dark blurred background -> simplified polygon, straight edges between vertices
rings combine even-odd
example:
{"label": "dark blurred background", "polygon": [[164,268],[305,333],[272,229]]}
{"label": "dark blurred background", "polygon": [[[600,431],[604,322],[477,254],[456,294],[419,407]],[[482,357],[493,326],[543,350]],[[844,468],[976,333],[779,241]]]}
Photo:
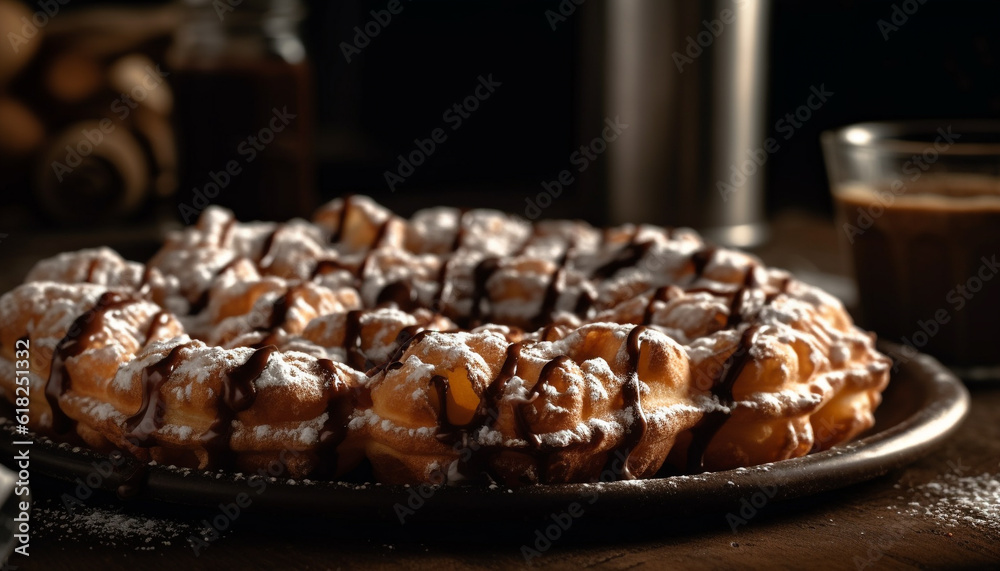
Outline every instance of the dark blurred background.
{"label": "dark blurred background", "polygon": [[[308,214],[315,205],[346,193],[364,193],[405,214],[428,205],[489,206],[524,214],[562,170],[571,169],[574,179],[542,206],[544,217],[578,217],[600,224],[620,221],[616,183],[601,153],[580,172],[572,154],[602,131],[605,118],[616,115],[608,106],[609,0],[509,0],[489,2],[454,0],[348,0],[303,2],[304,15],[296,14],[296,2],[219,0],[188,5],[153,2],[108,3],[84,0],[37,2],[0,1],[4,36],[0,73],[0,230],[12,236],[59,228],[92,236],[128,228],[141,233],[174,222],[189,222],[208,202],[232,207],[244,218],[281,218]],[[782,144],[758,174],[769,219],[792,208],[826,216],[832,210],[817,136],[825,129],[861,120],[1000,116],[1000,4],[994,1],[840,0],[819,3],[778,0],[765,6],[760,38],[764,56],[763,104],[749,109],[759,126],[756,137],[778,137]],[[812,86],[834,93],[787,141],[780,138],[781,118],[804,104]],[[407,177],[398,157],[429,146],[436,128],[445,136]],[[86,136],[97,145],[66,173],[52,164],[73,159],[67,148],[87,151]],[[715,19],[727,3],[701,4],[692,21]],[[705,95],[726,84],[707,74],[697,76]],[[673,28],[671,45],[683,53],[686,36]],[[644,150],[668,162],[674,148]],[[158,63],[167,74],[161,86],[150,72]],[[712,66],[705,54],[686,66]],[[142,102],[121,101],[122,94],[142,94]],[[465,118],[452,106],[475,104]],[[680,127],[665,140],[688,140]],[[711,147],[684,151],[710,154]],[[647,116],[627,118],[641,124]]]}

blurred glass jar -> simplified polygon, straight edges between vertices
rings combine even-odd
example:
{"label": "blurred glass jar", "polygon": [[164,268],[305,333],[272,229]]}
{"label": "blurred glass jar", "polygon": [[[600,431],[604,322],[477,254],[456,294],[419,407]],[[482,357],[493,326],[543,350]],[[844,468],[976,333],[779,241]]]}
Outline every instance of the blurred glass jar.
{"label": "blurred glass jar", "polygon": [[967,378],[1000,378],[1000,356],[996,349],[996,330],[1000,313],[1000,280],[993,280],[1000,271],[1000,121],[945,121],[860,123],[823,134],[823,146],[840,228],[859,286],[863,324],[883,336],[941,359]]}
{"label": "blurred glass jar", "polygon": [[313,134],[314,110],[312,70],[297,29],[304,15],[300,0],[182,0],[184,14],[166,58],[176,95],[174,122],[178,135],[180,181],[177,202],[179,216],[184,223],[192,223],[208,204],[217,204],[234,210],[240,219],[282,219],[307,215],[315,205]]}

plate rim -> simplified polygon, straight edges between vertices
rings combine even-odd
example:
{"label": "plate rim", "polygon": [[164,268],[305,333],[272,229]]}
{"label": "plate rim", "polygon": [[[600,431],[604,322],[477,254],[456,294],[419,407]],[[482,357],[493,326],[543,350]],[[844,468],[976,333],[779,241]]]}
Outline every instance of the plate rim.
{"label": "plate rim", "polygon": [[[585,500],[587,510],[612,518],[635,518],[637,512],[649,511],[650,500],[678,515],[738,507],[742,501],[764,492],[766,501],[782,501],[849,486],[882,475],[926,455],[957,430],[969,412],[970,394],[962,382],[936,359],[925,354],[906,351],[896,343],[879,341],[879,348],[894,359],[893,374],[897,383],[901,377],[915,377],[924,393],[922,403],[905,418],[890,427],[857,440],[806,456],[745,468],[641,480],[586,483],[536,485],[513,488],[472,486],[390,485],[259,476],[225,471],[212,472],[150,464],[141,498],[171,503],[211,507],[233,500],[238,493],[254,491],[252,511],[341,515],[376,521],[403,520],[397,508],[437,504],[433,510],[408,510],[427,519],[453,519],[475,503],[475,517],[541,514]],[[33,468],[50,477],[72,482],[93,473],[93,464],[116,457],[32,434]],[[101,478],[100,489],[116,490],[141,463],[128,459],[129,468]],[[13,435],[13,423],[7,418],[2,430]],[[2,447],[13,446],[12,440],[5,439]]]}

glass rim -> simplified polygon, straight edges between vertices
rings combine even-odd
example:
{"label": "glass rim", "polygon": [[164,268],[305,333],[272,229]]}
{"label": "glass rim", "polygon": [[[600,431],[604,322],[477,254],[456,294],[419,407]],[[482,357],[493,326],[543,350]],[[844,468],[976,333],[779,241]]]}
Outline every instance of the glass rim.
{"label": "glass rim", "polygon": [[940,120],[920,120],[874,121],[855,123],[821,132],[822,145],[829,151],[839,148],[858,149],[867,149],[883,152],[895,152],[909,154],[919,154],[943,138],[942,131],[958,135],[957,139],[966,134],[991,135],[996,137],[995,141],[977,141],[963,142],[956,140],[949,142],[947,151],[949,155],[1000,155],[1000,120],[990,119],[944,119]]}

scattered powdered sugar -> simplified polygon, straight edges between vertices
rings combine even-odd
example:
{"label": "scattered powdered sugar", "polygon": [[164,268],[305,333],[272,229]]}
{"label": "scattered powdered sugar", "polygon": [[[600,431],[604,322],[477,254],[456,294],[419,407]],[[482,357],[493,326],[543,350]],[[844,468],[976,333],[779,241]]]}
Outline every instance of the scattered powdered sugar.
{"label": "scattered powdered sugar", "polygon": [[906,510],[906,515],[930,517],[948,528],[967,526],[991,532],[995,535],[1000,535],[1000,475],[985,473],[975,476],[960,476],[949,472],[938,480],[919,485],[912,490],[918,494],[916,500],[909,503]]}
{"label": "scattered powdered sugar", "polygon": [[60,540],[78,540],[92,544],[96,541],[103,547],[133,547],[137,551],[149,551],[159,547],[185,545],[185,538],[192,533],[193,527],[188,524],[168,519],[125,513],[119,508],[108,509],[92,506],[78,506],[70,511],[57,504],[54,500],[50,500],[44,505],[37,505],[32,516],[32,521],[36,522],[41,533],[58,536]]}

